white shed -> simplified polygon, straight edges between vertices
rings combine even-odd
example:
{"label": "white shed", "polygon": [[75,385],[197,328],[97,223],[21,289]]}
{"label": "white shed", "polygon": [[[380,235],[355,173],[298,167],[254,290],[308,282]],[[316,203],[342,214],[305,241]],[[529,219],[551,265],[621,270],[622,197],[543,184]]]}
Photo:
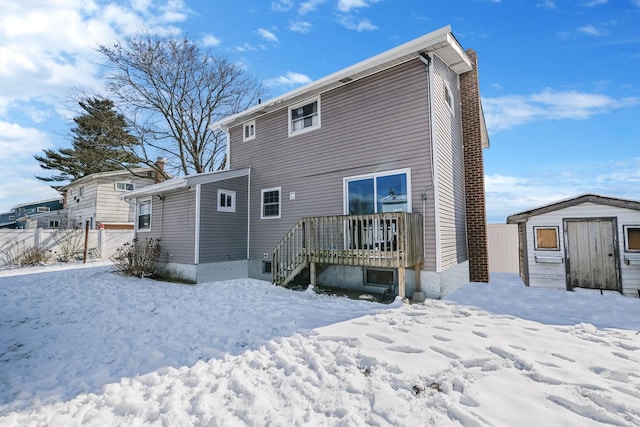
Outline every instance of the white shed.
{"label": "white shed", "polygon": [[546,287],[571,290],[576,287],[618,291],[628,296],[640,297],[640,201],[636,201],[591,194],[586,194],[509,216],[506,223],[518,225],[519,251],[519,271],[525,285],[535,287]]}

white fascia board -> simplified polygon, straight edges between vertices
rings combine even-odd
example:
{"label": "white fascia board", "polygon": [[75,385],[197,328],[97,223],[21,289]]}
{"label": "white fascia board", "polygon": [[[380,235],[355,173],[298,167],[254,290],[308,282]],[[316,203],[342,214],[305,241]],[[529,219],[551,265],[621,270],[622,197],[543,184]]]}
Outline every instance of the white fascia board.
{"label": "white fascia board", "polygon": [[125,200],[129,200],[147,196],[151,195],[160,194],[177,189],[179,189],[187,186],[187,182],[185,178],[175,178],[156,184],[155,184],[120,194],[119,198]]}
{"label": "white fascia board", "polygon": [[259,116],[285,107],[291,104],[327,91],[350,82],[381,71],[415,58],[424,53],[435,52],[455,71],[460,74],[472,69],[471,61],[451,33],[451,26],[446,26],[437,30],[384,52],[299,88],[221,120],[211,125],[211,129],[218,129],[227,130],[233,126]]}

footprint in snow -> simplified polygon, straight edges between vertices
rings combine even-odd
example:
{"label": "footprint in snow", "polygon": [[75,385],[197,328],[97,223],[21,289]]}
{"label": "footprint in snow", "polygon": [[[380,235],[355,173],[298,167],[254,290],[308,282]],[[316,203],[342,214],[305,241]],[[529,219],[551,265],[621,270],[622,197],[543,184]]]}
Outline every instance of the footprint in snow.
{"label": "footprint in snow", "polygon": [[387,347],[387,350],[396,352],[405,353],[414,353],[412,354],[420,353],[424,352],[424,350],[408,346],[393,346],[391,347]]}
{"label": "footprint in snow", "polygon": [[393,340],[385,336],[374,334],[365,334],[369,337],[375,340],[388,344],[390,344],[394,342]]}
{"label": "footprint in snow", "polygon": [[438,353],[450,359],[455,360],[459,360],[460,358],[458,355],[448,350],[433,346],[428,347],[433,351]]}
{"label": "footprint in snow", "polygon": [[567,356],[565,356],[561,354],[555,353],[551,353],[551,355],[560,359],[571,362],[576,362],[575,360]]}
{"label": "footprint in snow", "polygon": [[451,338],[446,337],[438,335],[433,335],[433,338],[440,341],[446,342],[451,341]]}
{"label": "footprint in snow", "polygon": [[472,331],[473,334],[483,338],[488,338],[488,334],[485,333],[480,331]]}

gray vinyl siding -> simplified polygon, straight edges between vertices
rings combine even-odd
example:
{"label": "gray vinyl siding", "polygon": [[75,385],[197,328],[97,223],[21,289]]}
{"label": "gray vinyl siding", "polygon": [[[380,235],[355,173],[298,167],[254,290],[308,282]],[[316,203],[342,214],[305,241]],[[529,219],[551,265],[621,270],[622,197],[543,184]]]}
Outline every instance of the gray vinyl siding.
{"label": "gray vinyl siding", "polygon": [[[256,119],[256,138],[250,141],[242,142],[242,125],[230,129],[230,157],[232,169],[251,167],[251,228],[250,259],[263,259],[264,253],[270,258],[273,248],[298,219],[305,216],[311,216],[343,214],[343,178],[363,174],[410,168],[413,212],[424,214],[429,231],[426,246],[433,246],[435,241],[433,223],[423,211],[422,190],[431,186],[429,113],[428,108],[428,83],[424,64],[417,59],[322,94],[320,100],[321,128],[290,137],[288,135],[288,111],[287,107]],[[281,187],[281,219],[260,219],[262,188]],[[434,265],[433,251],[426,251],[426,266]],[[290,192],[295,192],[295,200],[290,200]],[[433,198],[428,189],[427,196]]]}
{"label": "gray vinyl siding", "polygon": [[[439,221],[439,226],[441,265],[442,271],[467,260],[464,181],[463,149],[462,138],[459,84],[458,75],[436,56],[433,56],[432,81],[433,104],[436,156],[437,213]],[[454,103],[453,115],[445,99],[445,87],[449,88]]]}
{"label": "gray vinyl siding", "polygon": [[196,209],[195,192],[184,189],[175,192],[163,194],[161,200],[155,195],[152,199],[151,231],[145,232],[138,232],[137,237],[141,239],[150,238],[160,239],[161,252],[159,262],[195,264],[195,235]]}
{"label": "gray vinyl siding", "polygon": [[[202,185],[200,200],[200,263],[223,261],[243,260],[247,258],[247,220],[248,198],[248,176],[244,176]],[[218,189],[236,192],[236,207],[235,212],[221,212],[217,211],[218,203]]]}

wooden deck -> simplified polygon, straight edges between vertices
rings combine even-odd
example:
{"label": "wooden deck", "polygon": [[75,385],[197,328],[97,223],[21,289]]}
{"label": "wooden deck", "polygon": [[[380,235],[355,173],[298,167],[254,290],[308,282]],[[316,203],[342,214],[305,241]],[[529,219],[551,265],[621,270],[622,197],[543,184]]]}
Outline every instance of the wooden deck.
{"label": "wooden deck", "polygon": [[390,268],[398,269],[398,284],[403,294],[404,284],[404,268],[423,264],[423,244],[422,219],[421,215],[402,212],[380,214],[309,217],[300,219],[275,248],[273,254],[273,282],[280,285],[286,285],[307,267],[310,271],[311,283],[315,285],[315,276],[316,264],[333,264]]}

